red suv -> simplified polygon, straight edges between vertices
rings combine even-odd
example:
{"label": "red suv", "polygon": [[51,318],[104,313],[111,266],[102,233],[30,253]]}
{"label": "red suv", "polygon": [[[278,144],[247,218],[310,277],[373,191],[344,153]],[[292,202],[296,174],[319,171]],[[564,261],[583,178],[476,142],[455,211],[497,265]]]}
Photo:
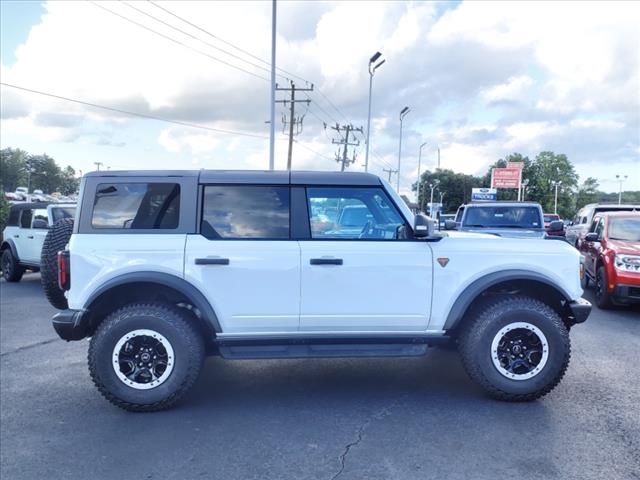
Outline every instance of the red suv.
{"label": "red suv", "polygon": [[606,212],[595,215],[588,232],[580,243],[579,248],[581,252],[585,257],[585,274],[583,278],[583,288],[587,287],[591,280],[595,283],[596,304],[601,308],[607,308],[615,304],[623,304],[640,303],[640,213],[634,212]]}

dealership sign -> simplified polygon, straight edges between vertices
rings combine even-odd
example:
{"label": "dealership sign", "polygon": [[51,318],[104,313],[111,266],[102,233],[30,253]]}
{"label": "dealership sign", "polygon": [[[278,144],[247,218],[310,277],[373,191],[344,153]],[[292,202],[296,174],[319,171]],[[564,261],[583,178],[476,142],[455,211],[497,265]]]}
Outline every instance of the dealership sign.
{"label": "dealership sign", "polygon": [[471,201],[497,201],[497,190],[494,188],[472,188],[472,192]]}
{"label": "dealership sign", "polygon": [[492,168],[491,188],[509,188],[516,189],[520,188],[520,185],[522,170],[521,168]]}

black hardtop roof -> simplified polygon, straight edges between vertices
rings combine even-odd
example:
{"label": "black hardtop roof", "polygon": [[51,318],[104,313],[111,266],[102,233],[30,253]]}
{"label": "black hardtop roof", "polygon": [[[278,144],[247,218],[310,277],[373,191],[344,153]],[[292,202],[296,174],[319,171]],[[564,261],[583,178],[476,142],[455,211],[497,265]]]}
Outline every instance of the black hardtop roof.
{"label": "black hardtop roof", "polygon": [[48,202],[23,202],[21,203],[15,203],[11,205],[10,209],[13,210],[38,209],[46,209],[50,205],[59,205]]}
{"label": "black hardtop roof", "polygon": [[99,177],[103,178],[116,177],[197,177],[199,183],[208,184],[222,183],[229,184],[251,184],[316,185],[337,185],[380,186],[382,181],[375,175],[363,172],[334,172],[312,171],[269,171],[247,170],[141,170],[119,171],[108,170],[87,173],[85,177]]}

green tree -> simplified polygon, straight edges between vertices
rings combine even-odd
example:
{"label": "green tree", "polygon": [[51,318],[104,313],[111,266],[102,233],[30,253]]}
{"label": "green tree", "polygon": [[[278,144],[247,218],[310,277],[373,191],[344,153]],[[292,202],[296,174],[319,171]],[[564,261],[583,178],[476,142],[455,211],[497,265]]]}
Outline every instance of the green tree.
{"label": "green tree", "polygon": [[537,155],[532,166],[532,174],[529,183],[529,190],[528,199],[540,203],[545,212],[553,212],[555,200],[555,182],[559,182],[558,193],[558,204],[557,213],[564,218],[570,218],[575,211],[575,192],[578,186],[578,176],[573,165],[564,154],[555,154],[549,151],[544,151]]}
{"label": "green tree", "polygon": [[13,192],[18,186],[27,186],[27,165],[26,161],[28,156],[27,152],[19,149],[5,148],[0,151],[0,190],[7,192]]}
{"label": "green tree", "polygon": [[588,177],[579,188],[577,193],[575,209],[577,210],[588,204],[597,202],[601,192],[598,191],[599,184],[596,178]]}
{"label": "green tree", "polygon": [[[491,173],[493,168],[506,168],[508,162],[522,162],[524,166],[521,179],[530,182],[535,173],[532,161],[528,157],[518,153],[512,153],[499,160],[492,165],[482,179],[482,186],[487,187],[491,187]],[[512,201],[516,201],[518,197],[518,193],[517,189],[498,189],[498,200]]]}
{"label": "green tree", "polygon": [[58,189],[63,195],[69,195],[73,194],[77,192],[79,187],[79,181],[76,177],[76,172],[71,166],[67,166],[66,168],[61,171],[60,180],[60,185]]}
{"label": "green tree", "polygon": [[[420,186],[419,204],[423,211],[427,211],[427,205],[430,201],[431,197],[431,191],[430,184],[437,185],[433,194],[434,203],[439,203],[440,199],[440,194],[444,192],[443,203],[443,212],[455,212],[460,205],[470,201],[472,188],[482,186],[482,178],[455,172],[445,169],[438,169],[434,172],[427,170],[421,175]],[[417,187],[417,183],[413,185],[413,190],[416,191]]]}
{"label": "green tree", "polygon": [[41,155],[29,155],[28,162],[32,167],[31,182],[31,186],[32,190],[39,189],[46,193],[51,193],[57,190],[61,183],[61,170],[53,158],[45,154]]}
{"label": "green tree", "polygon": [[10,204],[5,198],[4,191],[0,189],[0,237],[2,237],[2,232],[3,232],[7,222],[10,208]]}

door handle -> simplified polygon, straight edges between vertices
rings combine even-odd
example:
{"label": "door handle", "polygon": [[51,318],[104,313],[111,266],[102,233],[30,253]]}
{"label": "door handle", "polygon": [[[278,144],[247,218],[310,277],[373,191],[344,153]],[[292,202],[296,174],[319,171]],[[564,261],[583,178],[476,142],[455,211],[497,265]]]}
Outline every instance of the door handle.
{"label": "door handle", "polygon": [[28,235],[27,237],[28,239],[32,239],[35,237],[32,235]]}
{"label": "door handle", "polygon": [[339,258],[313,258],[311,259],[310,260],[310,264],[313,265],[343,265],[343,259]]}
{"label": "door handle", "polygon": [[195,260],[195,264],[198,265],[229,265],[230,262],[228,258],[196,258]]}

